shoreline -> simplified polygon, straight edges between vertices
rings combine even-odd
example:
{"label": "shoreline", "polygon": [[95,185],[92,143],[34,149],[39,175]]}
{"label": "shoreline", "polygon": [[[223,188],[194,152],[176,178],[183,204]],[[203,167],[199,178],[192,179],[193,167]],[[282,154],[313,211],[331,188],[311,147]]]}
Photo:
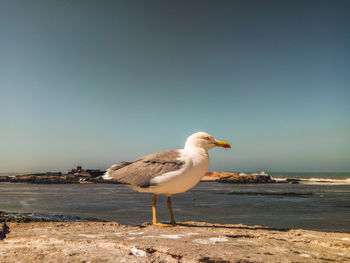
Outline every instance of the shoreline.
{"label": "shoreline", "polygon": [[335,262],[345,262],[350,260],[350,234],[312,231],[299,229],[280,229],[257,226],[248,226],[240,224],[214,224],[203,222],[184,222],[175,227],[156,227],[146,223],[137,226],[123,225],[113,222],[75,222],[69,223],[42,222],[38,223],[7,223],[8,231],[5,238],[0,241],[0,262],[75,262],[79,261],[102,262],[239,262],[322,262],[330,261]]}

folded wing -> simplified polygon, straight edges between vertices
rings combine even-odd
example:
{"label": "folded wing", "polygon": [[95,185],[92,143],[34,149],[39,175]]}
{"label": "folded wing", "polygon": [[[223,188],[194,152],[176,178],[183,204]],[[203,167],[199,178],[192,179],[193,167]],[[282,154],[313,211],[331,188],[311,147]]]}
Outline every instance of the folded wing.
{"label": "folded wing", "polygon": [[181,169],[185,163],[181,159],[181,150],[169,150],[151,154],[140,158],[132,162],[122,162],[114,165],[109,168],[103,178],[119,183],[145,188],[151,186],[150,180],[154,178],[163,174]]}

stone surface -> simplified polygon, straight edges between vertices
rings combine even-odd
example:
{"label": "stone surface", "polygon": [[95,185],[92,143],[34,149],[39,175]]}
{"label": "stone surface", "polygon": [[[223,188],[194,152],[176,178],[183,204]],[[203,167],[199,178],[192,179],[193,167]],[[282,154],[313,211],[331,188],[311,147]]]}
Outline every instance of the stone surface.
{"label": "stone surface", "polygon": [[301,230],[271,229],[258,226],[230,225],[224,225],[194,222],[187,222],[175,227],[157,227],[146,224],[139,226],[127,226],[116,223],[97,223],[93,222],[83,223],[49,223],[7,223],[11,231],[0,243],[0,262],[4,263],[15,262],[151,262],[271,262],[350,262],[350,234],[338,233],[330,233]]}

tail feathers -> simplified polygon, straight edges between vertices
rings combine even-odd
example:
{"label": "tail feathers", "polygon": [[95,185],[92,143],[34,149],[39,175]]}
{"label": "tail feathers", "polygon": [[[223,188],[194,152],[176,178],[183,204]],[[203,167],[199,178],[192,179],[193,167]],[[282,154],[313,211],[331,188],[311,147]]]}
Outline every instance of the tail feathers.
{"label": "tail feathers", "polygon": [[131,164],[133,162],[128,162],[124,161],[119,163],[118,163],[111,166],[102,177],[105,180],[111,180],[113,179],[111,175],[112,175],[114,171],[118,170],[126,166]]}

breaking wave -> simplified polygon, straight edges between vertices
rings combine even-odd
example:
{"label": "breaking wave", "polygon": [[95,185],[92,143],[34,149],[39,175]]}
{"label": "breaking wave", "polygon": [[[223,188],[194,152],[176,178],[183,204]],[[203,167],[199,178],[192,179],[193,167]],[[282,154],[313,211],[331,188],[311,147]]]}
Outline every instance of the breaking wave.
{"label": "breaking wave", "polygon": [[274,178],[273,176],[273,179],[279,182],[289,181],[290,182],[296,182],[300,184],[315,185],[350,185],[350,178],[343,179],[339,179],[321,178]]}

